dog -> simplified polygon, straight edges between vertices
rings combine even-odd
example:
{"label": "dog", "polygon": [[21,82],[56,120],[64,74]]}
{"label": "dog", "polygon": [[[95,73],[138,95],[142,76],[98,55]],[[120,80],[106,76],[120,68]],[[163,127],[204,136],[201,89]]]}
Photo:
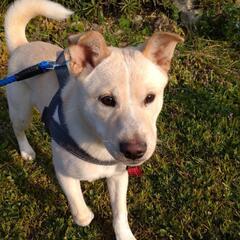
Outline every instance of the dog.
{"label": "dog", "polygon": [[[66,59],[69,73],[69,81],[62,89],[61,94],[62,108],[69,134],[79,147],[102,164],[96,164],[84,161],[69,152],[52,139],[52,148],[54,168],[59,182],[68,200],[73,218],[75,223],[81,226],[88,226],[94,217],[92,212],[85,202],[80,185],[80,181],[91,181],[102,178],[106,178],[109,191],[113,215],[113,227],[117,240],[132,240],[136,239],[130,229],[128,221],[126,201],[128,182],[128,174],[125,166],[138,166],[150,158],[154,151],[157,138],[156,121],[163,104],[164,89],[168,81],[168,73],[177,43],[182,42],[183,38],[176,34],[163,32],[153,34],[143,46],[138,48],[129,47],[123,48],[116,48],[107,45],[101,33],[93,31],[74,35],[69,37],[69,44],[66,49],[62,49],[58,46],[40,41],[28,42],[25,35],[25,28],[30,19],[39,15],[54,19],[62,20],[70,16],[73,12],[56,3],[46,0],[18,0],[11,5],[6,14],[5,21],[6,42],[10,53],[8,69],[10,75],[44,60],[56,60],[56,54],[62,50]],[[6,91],[10,117],[17,140],[22,158],[26,160],[31,160],[35,159],[35,153],[28,141],[24,132],[31,122],[32,108],[35,107],[42,114],[59,88],[59,84],[55,72],[51,71],[42,75],[8,85]],[[105,161],[110,160],[115,163],[112,165],[105,165]]]}

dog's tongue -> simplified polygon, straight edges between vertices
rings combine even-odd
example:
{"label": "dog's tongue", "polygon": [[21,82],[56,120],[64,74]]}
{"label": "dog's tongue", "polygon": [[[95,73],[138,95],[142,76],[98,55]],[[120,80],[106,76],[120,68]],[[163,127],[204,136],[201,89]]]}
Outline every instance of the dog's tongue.
{"label": "dog's tongue", "polygon": [[129,176],[142,176],[143,172],[140,166],[135,166],[137,167],[127,167],[128,172]]}

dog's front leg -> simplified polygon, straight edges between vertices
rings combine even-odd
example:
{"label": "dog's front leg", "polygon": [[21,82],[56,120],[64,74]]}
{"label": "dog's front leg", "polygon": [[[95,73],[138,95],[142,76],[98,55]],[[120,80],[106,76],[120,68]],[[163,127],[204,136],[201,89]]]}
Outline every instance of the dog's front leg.
{"label": "dog's front leg", "polygon": [[124,171],[122,174],[116,175],[109,178],[107,180],[108,187],[110,196],[113,214],[113,225],[116,237],[117,240],[136,240],[131,231],[129,226],[127,214],[127,206],[126,202],[128,183],[128,172]]}
{"label": "dog's front leg", "polygon": [[56,170],[56,174],[59,182],[68,200],[71,210],[73,218],[75,223],[81,226],[88,226],[94,217],[94,215],[90,209],[89,209],[84,200],[79,180],[64,175],[57,171]]}

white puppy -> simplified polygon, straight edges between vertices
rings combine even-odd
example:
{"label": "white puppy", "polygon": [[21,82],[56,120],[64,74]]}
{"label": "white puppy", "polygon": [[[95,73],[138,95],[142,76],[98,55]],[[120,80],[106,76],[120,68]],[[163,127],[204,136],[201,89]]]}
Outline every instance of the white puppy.
{"label": "white puppy", "polygon": [[[126,48],[121,49],[108,46],[100,33],[91,31],[81,35],[76,35],[70,38],[68,48],[64,50],[65,58],[69,60],[68,67],[70,74],[69,81],[62,91],[61,96],[63,113],[69,134],[78,146],[90,156],[104,164],[94,164],[80,159],[59,145],[52,138],[52,148],[55,171],[61,186],[67,197],[74,220],[78,225],[85,226],[93,220],[93,213],[85,203],[80,185],[81,180],[91,181],[101,178],[107,178],[113,213],[113,225],[117,240],[131,240],[135,239],[129,227],[127,216],[126,197],[128,182],[127,166],[139,165],[151,157],[155,149],[157,136],[156,129],[156,121],[163,104],[163,93],[168,80],[168,72],[176,44],[184,39],[175,34],[167,33],[155,33],[142,49]],[[62,51],[60,47],[39,41],[28,43],[25,34],[25,28],[30,19],[38,15],[42,15],[54,19],[64,19],[73,13],[60,5],[46,0],[18,0],[8,10],[5,21],[5,27],[7,43],[11,56],[9,62],[9,73],[13,73],[44,60],[55,60],[57,52]],[[31,160],[35,158],[35,153],[28,141],[24,132],[31,120],[32,108],[36,107],[42,114],[44,108],[48,105],[59,87],[55,72],[52,71],[30,79],[7,86],[7,96],[9,107],[9,112],[22,157]],[[58,121],[57,110],[54,114],[54,120]],[[104,165],[109,160],[115,163],[111,165]]]}

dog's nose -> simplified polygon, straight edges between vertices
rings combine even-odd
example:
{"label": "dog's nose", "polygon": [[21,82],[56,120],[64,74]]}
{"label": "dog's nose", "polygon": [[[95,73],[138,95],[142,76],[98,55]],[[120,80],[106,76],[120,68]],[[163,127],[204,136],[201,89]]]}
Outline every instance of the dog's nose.
{"label": "dog's nose", "polygon": [[120,150],[124,155],[125,157],[133,160],[141,158],[145,153],[147,149],[147,144],[145,142],[141,141],[132,140],[130,141],[126,141],[120,142]]}

